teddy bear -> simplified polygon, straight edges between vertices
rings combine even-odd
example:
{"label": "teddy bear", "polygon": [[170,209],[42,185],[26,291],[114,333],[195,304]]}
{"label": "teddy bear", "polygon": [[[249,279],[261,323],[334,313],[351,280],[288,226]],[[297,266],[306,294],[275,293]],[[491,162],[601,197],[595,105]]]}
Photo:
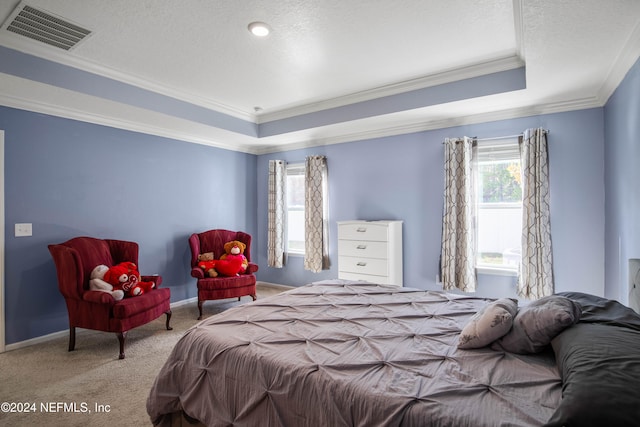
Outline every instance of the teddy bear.
{"label": "teddy bear", "polygon": [[218,273],[215,269],[216,262],[214,258],[213,252],[206,252],[208,253],[198,254],[198,267],[204,270],[205,274],[209,277],[217,277]]}
{"label": "teddy bear", "polygon": [[222,260],[228,260],[237,259],[241,260],[241,268],[240,272],[245,272],[248,266],[248,261],[244,253],[246,246],[244,243],[236,240],[230,241],[224,244],[225,253],[219,258]]}
{"label": "teddy bear", "polygon": [[228,276],[236,276],[242,271],[243,271],[241,258],[229,259],[222,259],[215,260],[212,252],[208,252],[203,254],[198,255],[198,267],[204,270],[205,274],[209,277],[218,277],[219,275]]}
{"label": "teddy bear", "polygon": [[104,276],[109,269],[110,268],[102,264],[95,267],[92,271],[90,276],[89,287],[92,290],[103,292],[110,294],[116,301],[123,299],[124,295],[124,291],[121,289],[114,289],[114,286],[104,280]]}
{"label": "teddy bear", "polygon": [[155,283],[151,281],[141,281],[140,275],[134,262],[122,262],[109,268],[104,276],[104,280],[116,289],[121,289],[124,293],[124,297],[129,297],[138,296],[150,291],[155,287]]}

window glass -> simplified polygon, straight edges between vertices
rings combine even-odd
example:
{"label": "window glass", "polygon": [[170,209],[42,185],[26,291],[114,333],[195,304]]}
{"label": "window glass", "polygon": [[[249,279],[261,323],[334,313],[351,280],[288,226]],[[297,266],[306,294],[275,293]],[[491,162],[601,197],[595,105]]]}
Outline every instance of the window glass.
{"label": "window glass", "polygon": [[512,269],[517,270],[520,261],[522,217],[522,189],[520,159],[517,138],[508,140],[486,141],[479,143],[478,148],[477,201],[478,205],[477,230],[477,266]]}
{"label": "window glass", "polygon": [[304,164],[291,164],[287,166],[287,187],[286,191],[287,203],[287,252],[294,254],[304,254],[305,248],[304,228],[305,214],[305,168]]}

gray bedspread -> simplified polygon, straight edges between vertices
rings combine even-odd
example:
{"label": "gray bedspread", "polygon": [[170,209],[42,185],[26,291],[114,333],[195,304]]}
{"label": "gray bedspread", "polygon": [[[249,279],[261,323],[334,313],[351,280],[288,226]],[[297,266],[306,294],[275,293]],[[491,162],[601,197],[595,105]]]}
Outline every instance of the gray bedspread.
{"label": "gray bedspread", "polygon": [[147,410],[154,425],[169,425],[171,412],[181,411],[209,426],[500,426],[540,426],[550,418],[561,399],[561,382],[552,351],[531,355],[516,355],[489,349],[462,350],[456,347],[460,331],[470,317],[490,300],[446,293],[336,280],[315,283],[231,309],[206,319],[187,331],[174,349],[155,381],[147,401]]}

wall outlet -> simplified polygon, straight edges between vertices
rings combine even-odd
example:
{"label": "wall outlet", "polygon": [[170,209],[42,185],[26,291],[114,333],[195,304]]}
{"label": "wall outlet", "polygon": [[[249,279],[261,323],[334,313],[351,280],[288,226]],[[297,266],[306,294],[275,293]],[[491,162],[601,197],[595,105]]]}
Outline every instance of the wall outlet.
{"label": "wall outlet", "polygon": [[15,237],[21,237],[32,236],[32,223],[16,223],[15,226]]}

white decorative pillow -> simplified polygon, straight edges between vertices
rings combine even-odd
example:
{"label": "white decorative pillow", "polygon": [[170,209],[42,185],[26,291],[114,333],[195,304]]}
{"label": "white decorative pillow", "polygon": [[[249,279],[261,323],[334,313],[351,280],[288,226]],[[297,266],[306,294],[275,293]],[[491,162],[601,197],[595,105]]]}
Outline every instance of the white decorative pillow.
{"label": "white decorative pillow", "polygon": [[511,328],[518,309],[517,299],[503,298],[487,304],[469,320],[461,332],[458,343],[458,348],[465,349],[480,348],[485,346],[505,335]]}

